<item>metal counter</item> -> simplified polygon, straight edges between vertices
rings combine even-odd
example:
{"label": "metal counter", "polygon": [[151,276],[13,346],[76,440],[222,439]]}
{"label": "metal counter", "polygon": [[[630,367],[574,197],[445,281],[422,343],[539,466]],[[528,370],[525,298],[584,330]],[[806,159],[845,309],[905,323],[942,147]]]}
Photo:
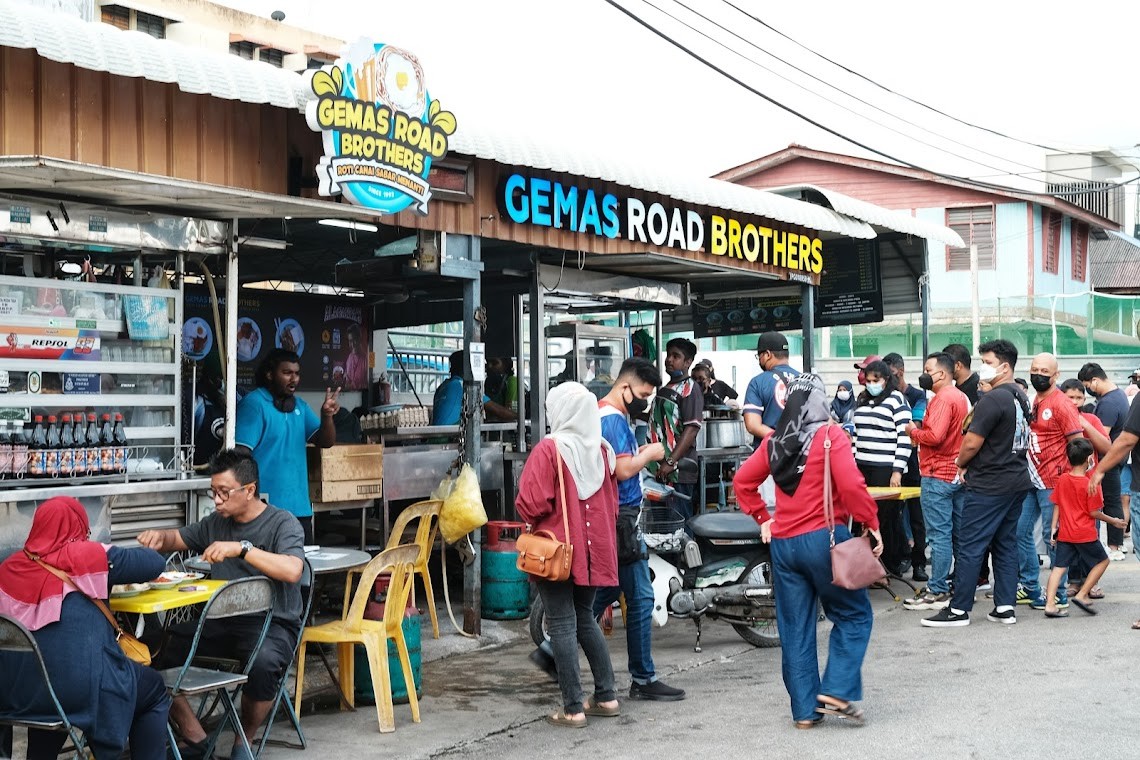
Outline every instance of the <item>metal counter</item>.
{"label": "metal counter", "polygon": [[699,475],[698,488],[694,496],[693,511],[698,514],[706,510],[706,505],[710,502],[708,498],[708,490],[711,485],[708,481],[707,470],[707,465],[722,465],[726,463],[732,463],[737,466],[748,458],[753,452],[752,446],[742,446],[738,447],[714,449],[697,449],[697,456]]}

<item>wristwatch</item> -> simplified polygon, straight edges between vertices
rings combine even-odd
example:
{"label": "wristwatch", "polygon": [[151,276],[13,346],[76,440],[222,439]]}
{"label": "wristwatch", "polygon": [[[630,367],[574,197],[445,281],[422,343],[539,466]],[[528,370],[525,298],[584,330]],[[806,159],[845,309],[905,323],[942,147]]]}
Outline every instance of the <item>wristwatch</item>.
{"label": "wristwatch", "polygon": [[676,467],[677,463],[673,458],[669,457],[668,457],[664,459],[665,464],[666,464],[672,467]]}
{"label": "wristwatch", "polygon": [[247,552],[255,547],[251,542],[247,540],[240,541],[241,550],[238,556],[239,559],[245,559]]}

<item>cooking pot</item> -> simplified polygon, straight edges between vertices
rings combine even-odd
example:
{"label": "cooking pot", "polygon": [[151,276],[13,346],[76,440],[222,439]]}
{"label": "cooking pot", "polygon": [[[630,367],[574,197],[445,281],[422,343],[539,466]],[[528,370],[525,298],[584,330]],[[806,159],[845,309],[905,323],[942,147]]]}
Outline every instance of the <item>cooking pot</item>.
{"label": "cooking pot", "polygon": [[715,449],[740,447],[746,445],[748,436],[742,418],[736,414],[728,417],[717,416],[705,418],[697,441],[697,449]]}

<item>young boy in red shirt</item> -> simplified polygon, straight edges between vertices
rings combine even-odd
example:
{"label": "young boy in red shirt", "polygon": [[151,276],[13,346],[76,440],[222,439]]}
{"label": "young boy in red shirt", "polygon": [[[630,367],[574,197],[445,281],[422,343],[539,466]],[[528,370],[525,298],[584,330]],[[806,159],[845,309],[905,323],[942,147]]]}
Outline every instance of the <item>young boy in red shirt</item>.
{"label": "young boy in red shirt", "polygon": [[1058,506],[1053,512],[1050,534],[1055,551],[1055,561],[1048,580],[1045,615],[1051,618],[1066,617],[1068,613],[1058,608],[1056,601],[1057,590],[1069,567],[1079,558],[1090,569],[1077,594],[1070,597],[1070,602],[1089,615],[1097,614],[1089,594],[1110,564],[1104,547],[1099,540],[1099,532],[1094,520],[1100,520],[1116,527],[1123,528],[1123,520],[1106,515],[1103,511],[1103,498],[1099,487],[1090,496],[1087,472],[1093,451],[1093,445],[1085,438],[1076,438],[1067,442],[1066,455],[1071,468],[1068,473],[1060,475],[1050,499]]}

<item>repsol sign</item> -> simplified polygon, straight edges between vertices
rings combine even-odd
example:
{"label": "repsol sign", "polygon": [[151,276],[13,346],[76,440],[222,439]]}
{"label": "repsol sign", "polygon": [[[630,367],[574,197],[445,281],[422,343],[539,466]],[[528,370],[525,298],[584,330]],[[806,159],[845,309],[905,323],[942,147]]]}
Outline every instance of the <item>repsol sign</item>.
{"label": "repsol sign", "polygon": [[691,209],[598,191],[585,185],[567,184],[542,177],[514,173],[503,177],[495,194],[501,213],[514,224],[544,227],[611,239],[618,239],[693,252],[703,251],[712,255],[817,275],[822,272],[822,241],[818,237],[795,233],[724,214],[711,214],[706,218]]}

